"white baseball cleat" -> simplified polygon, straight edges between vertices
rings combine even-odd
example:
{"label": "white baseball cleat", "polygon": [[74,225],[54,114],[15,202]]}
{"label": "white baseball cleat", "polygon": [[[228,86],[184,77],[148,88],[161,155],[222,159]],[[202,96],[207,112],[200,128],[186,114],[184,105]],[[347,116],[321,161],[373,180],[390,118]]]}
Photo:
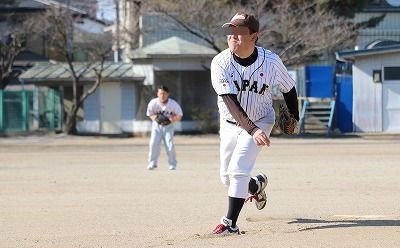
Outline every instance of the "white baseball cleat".
{"label": "white baseball cleat", "polygon": [[157,168],[157,165],[148,165],[147,169],[149,170],[153,170],[153,169]]}
{"label": "white baseball cleat", "polygon": [[249,201],[249,199],[251,203],[253,199],[255,200],[255,204],[258,210],[260,210],[264,208],[266,204],[267,200],[267,196],[265,191],[266,185],[267,187],[268,181],[267,176],[263,173],[259,173],[255,177],[251,177],[255,180],[258,187],[258,188],[257,192],[246,199],[245,202]]}
{"label": "white baseball cleat", "polygon": [[213,231],[213,234],[223,234],[221,235],[228,234],[240,234],[239,229],[239,228],[236,224],[236,227],[232,227],[232,220],[229,219],[224,216],[221,219],[221,224],[218,224]]}
{"label": "white baseball cleat", "polygon": [[169,168],[169,170],[176,170],[176,166],[170,165]]}

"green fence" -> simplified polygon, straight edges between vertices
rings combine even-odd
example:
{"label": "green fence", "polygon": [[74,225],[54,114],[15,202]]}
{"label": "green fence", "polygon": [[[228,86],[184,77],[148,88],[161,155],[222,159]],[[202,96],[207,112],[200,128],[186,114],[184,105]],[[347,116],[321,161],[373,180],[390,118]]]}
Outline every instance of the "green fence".
{"label": "green fence", "polygon": [[38,130],[62,130],[62,106],[59,92],[50,88],[42,87],[44,88],[37,88],[32,91],[25,90],[15,91],[0,90],[0,132],[20,132]]}
{"label": "green fence", "polygon": [[62,106],[61,102],[62,100],[60,96],[59,91],[49,88],[40,88],[38,92],[38,105],[39,127],[40,129],[57,130],[62,130]]}

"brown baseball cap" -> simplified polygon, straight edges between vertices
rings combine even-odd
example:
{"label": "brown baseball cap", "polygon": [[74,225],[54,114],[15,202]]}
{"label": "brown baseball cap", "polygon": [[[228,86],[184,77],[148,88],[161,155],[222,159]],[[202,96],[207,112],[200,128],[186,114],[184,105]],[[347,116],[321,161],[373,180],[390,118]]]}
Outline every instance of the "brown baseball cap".
{"label": "brown baseball cap", "polygon": [[246,27],[250,29],[251,33],[258,32],[259,30],[259,23],[257,19],[252,15],[244,14],[246,13],[238,12],[240,13],[236,13],[229,22],[222,25],[223,28],[232,26],[237,27]]}

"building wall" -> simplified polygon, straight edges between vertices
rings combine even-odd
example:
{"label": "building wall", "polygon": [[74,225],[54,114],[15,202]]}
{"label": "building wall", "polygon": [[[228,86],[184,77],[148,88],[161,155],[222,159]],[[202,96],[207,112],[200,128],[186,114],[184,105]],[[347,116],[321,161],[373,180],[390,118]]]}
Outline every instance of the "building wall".
{"label": "building wall", "polygon": [[[400,12],[391,12],[386,14],[385,18],[375,27],[373,28],[364,29],[360,30],[357,38],[356,43],[359,49],[363,49],[370,43],[378,39],[385,39],[389,40],[400,41]],[[357,13],[355,17],[355,22],[358,23],[365,21],[373,17],[379,16],[383,13],[369,12]]]}
{"label": "building wall", "polygon": [[[77,127],[78,131],[82,133],[100,133],[104,134],[115,133],[134,133],[134,125],[135,117],[138,107],[137,87],[135,83],[131,82],[115,82],[111,83],[102,83],[97,90],[84,101],[84,117],[82,121],[78,122]],[[86,91],[89,86],[85,86]]]}
{"label": "building wall", "polygon": [[354,129],[357,132],[382,132],[383,130],[382,124],[383,120],[382,111],[382,83],[375,83],[372,79],[372,74],[373,70],[382,70],[384,66],[391,66],[395,65],[400,66],[400,61],[399,59],[400,53],[394,53],[396,54],[378,55],[358,58],[353,65],[353,122],[355,126]]}
{"label": "building wall", "polygon": [[[170,68],[176,69],[173,71],[149,71],[153,80],[149,86],[143,83],[124,82],[119,83],[120,87],[119,93],[111,97],[119,100],[119,104],[114,106],[119,106],[120,116],[113,124],[115,128],[119,128],[119,133],[143,134],[151,132],[151,121],[145,114],[149,100],[156,97],[154,90],[157,85],[163,84],[169,87],[171,91],[171,97],[177,100],[183,109],[184,113],[183,121],[175,125],[175,130],[184,132],[199,131],[199,125],[204,129],[209,129],[204,131],[209,131],[218,120],[218,112],[216,104],[217,97],[212,88],[209,71],[197,66],[196,69],[200,68],[203,70],[176,70],[180,67],[182,69],[188,69],[193,67],[191,66],[184,68],[182,64],[170,63],[179,67],[166,67],[162,66],[163,69]],[[106,133],[102,127],[105,127],[102,115],[106,114],[103,110],[109,103],[109,97],[103,97],[107,95],[101,92],[107,89],[104,85],[100,85],[98,90],[87,99],[84,104],[84,119],[78,123],[78,131],[82,133]]]}
{"label": "building wall", "polygon": [[140,22],[141,35],[140,44],[140,48],[151,44],[174,36],[205,46],[210,46],[204,40],[195,35],[190,33],[186,30],[178,23],[170,17],[166,16],[165,14],[155,13],[147,13],[141,17]]}
{"label": "building wall", "polygon": [[155,73],[155,85],[166,85],[170,90],[170,96],[180,104],[184,113],[183,120],[188,121],[196,120],[200,115],[208,113],[217,119],[218,115],[217,106],[217,96],[212,86],[210,78],[209,72],[205,71],[160,71]]}

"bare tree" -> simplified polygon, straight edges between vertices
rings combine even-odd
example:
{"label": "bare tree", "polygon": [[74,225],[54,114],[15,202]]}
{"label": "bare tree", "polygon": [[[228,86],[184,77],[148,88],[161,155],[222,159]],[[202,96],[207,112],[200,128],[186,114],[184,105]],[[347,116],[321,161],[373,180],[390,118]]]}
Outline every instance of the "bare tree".
{"label": "bare tree", "polygon": [[34,34],[32,31],[35,24],[36,25],[35,16],[26,14],[28,15],[9,15],[3,16],[0,21],[3,25],[0,25],[0,89],[4,89],[8,85],[8,80],[12,75],[13,69],[13,65],[18,54],[25,49],[26,39],[27,36],[33,36]]}
{"label": "bare tree", "polygon": [[[71,108],[68,110],[66,124],[64,132],[71,134],[76,132],[76,117],[79,109],[88,96],[94,93],[101,83],[103,79],[102,77],[104,69],[104,62],[112,54],[112,42],[111,35],[102,33],[100,34],[81,32],[80,33],[72,31],[74,22],[79,22],[79,16],[75,16],[67,10],[63,8],[50,8],[43,17],[41,26],[45,27],[44,31],[53,52],[60,55],[63,60],[67,62],[69,71],[71,76],[72,98]],[[87,61],[77,63],[73,61],[72,52],[80,52],[87,55]],[[88,80],[92,82],[87,90],[82,92],[78,89]],[[78,34],[74,38],[72,34]]]}
{"label": "bare tree", "polygon": [[259,39],[259,43],[280,55],[284,63],[289,66],[299,64],[303,64],[315,59],[325,53],[331,53],[336,50],[347,47],[353,43],[357,32],[354,24],[348,18],[336,16],[333,12],[319,7],[316,3],[308,1],[300,1],[282,0],[266,11],[264,15],[260,18],[261,29],[264,31],[260,33]]}
{"label": "bare tree", "polygon": [[233,16],[236,5],[219,0],[214,1],[202,0],[175,0],[171,1],[155,0],[150,0],[146,2],[145,9],[148,11],[153,11],[161,13],[175,20],[184,30],[202,39],[211,47],[217,51],[222,51],[222,49],[226,47],[226,39],[222,34],[220,26]]}
{"label": "bare tree", "polygon": [[139,43],[140,31],[139,24],[140,16],[142,13],[142,0],[108,0],[113,2],[108,2],[108,4],[113,6],[115,13],[115,20],[114,24],[113,29],[114,40],[113,49],[116,54],[115,60],[121,60],[119,59],[130,60],[129,56],[132,49],[135,49],[139,47]]}
{"label": "bare tree", "polygon": [[139,40],[140,34],[139,21],[142,9],[142,1],[134,0],[126,0],[127,19],[125,17],[124,30],[125,37],[124,38],[127,44],[126,49],[129,52],[131,49],[135,49],[139,47]]}
{"label": "bare tree", "polygon": [[333,11],[321,7],[317,1],[301,0],[296,1],[290,0],[275,1],[270,0],[237,1],[177,0],[171,1],[151,0],[147,2],[147,9],[163,13],[177,21],[183,28],[207,42],[215,51],[220,51],[226,47],[226,43],[221,31],[220,26],[232,17],[235,12],[242,10],[252,13],[260,20],[260,33],[258,44],[268,48],[281,56],[286,65],[302,64],[327,52],[346,47],[353,42],[357,29],[350,19],[336,16]]}
{"label": "bare tree", "polygon": [[16,57],[24,48],[23,42],[23,38],[17,34],[12,33],[0,38],[0,89],[4,89],[7,86],[8,80],[7,80],[10,76],[12,72],[12,68]]}

